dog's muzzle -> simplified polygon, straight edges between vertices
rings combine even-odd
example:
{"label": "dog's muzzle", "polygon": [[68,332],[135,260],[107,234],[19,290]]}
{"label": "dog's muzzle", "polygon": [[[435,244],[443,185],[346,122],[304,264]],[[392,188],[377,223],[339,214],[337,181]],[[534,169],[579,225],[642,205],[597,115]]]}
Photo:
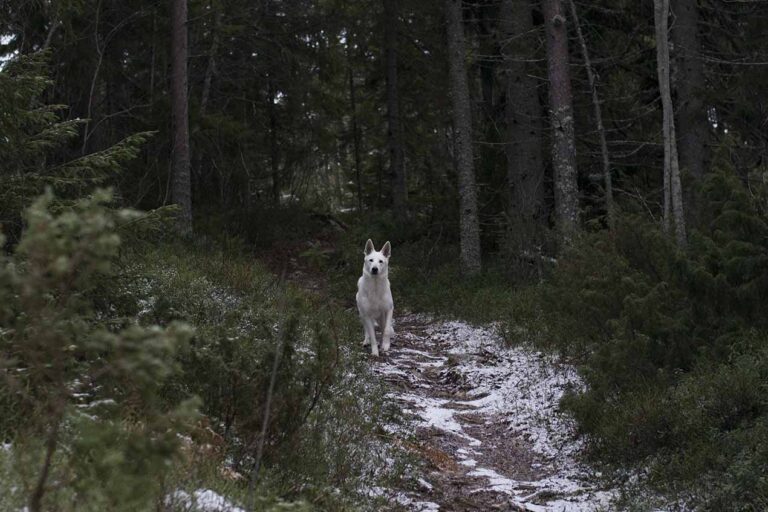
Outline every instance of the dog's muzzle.
{"label": "dog's muzzle", "polygon": [[374,267],[371,269],[371,273],[375,275],[378,274],[379,271],[378,268]]}

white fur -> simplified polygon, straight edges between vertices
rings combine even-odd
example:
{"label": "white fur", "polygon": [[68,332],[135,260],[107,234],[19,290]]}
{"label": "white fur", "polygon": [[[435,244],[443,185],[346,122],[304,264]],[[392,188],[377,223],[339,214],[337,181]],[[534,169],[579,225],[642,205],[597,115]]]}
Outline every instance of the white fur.
{"label": "white fur", "polygon": [[391,252],[390,242],[385,243],[381,251],[376,251],[370,238],[366,244],[364,252],[365,256],[362,276],[358,280],[358,289],[356,297],[357,304],[365,336],[364,345],[371,344],[371,354],[378,357],[379,353],[375,332],[375,325],[379,326],[382,333],[381,351],[385,352],[389,351],[391,338],[394,334],[392,323],[394,305],[388,277],[388,263]]}

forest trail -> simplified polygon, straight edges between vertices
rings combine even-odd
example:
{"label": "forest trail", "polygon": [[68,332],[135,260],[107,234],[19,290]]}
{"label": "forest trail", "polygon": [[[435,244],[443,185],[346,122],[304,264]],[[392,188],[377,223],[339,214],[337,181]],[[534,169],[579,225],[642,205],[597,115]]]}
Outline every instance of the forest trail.
{"label": "forest trail", "polygon": [[[525,511],[530,512],[585,512],[610,510],[609,504],[618,491],[604,487],[599,474],[582,462],[584,445],[577,437],[574,422],[559,411],[559,400],[567,390],[583,386],[575,368],[527,346],[506,347],[494,326],[474,326],[462,321],[448,321],[421,314],[399,312],[395,307],[395,335],[389,352],[371,360],[374,373],[389,387],[388,398],[396,402],[408,421],[405,425],[383,425],[387,437],[414,455],[421,463],[422,473],[406,475],[399,488],[371,489],[370,493],[389,500],[388,510],[415,512]],[[287,279],[299,287],[323,296],[329,295],[325,279],[287,251],[267,259],[274,269],[287,264]],[[355,309],[351,296],[346,308]]]}
{"label": "forest trail", "polygon": [[492,328],[474,327],[465,323],[434,320],[424,315],[407,314],[396,318],[396,336],[390,352],[374,360],[374,372],[390,385],[389,397],[401,405],[403,412],[412,418],[416,433],[397,426],[387,426],[392,437],[424,462],[425,474],[416,476],[411,489],[386,492],[394,506],[411,511],[488,511],[492,510],[546,512],[604,510],[614,493],[598,487],[599,477],[576,459],[583,447],[575,437],[572,423],[558,412],[558,400],[568,387],[581,385],[574,370],[536,351],[522,347],[505,348]]}

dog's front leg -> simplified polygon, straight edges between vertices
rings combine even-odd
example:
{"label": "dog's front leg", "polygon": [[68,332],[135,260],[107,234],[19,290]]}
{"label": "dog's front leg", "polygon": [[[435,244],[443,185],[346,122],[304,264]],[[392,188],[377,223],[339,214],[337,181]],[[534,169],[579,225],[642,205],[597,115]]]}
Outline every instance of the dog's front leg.
{"label": "dog's front leg", "polygon": [[368,317],[363,317],[363,323],[366,334],[366,338],[370,340],[371,346],[371,353],[374,357],[379,355],[378,347],[375,334],[374,320]]}
{"label": "dog's front leg", "polygon": [[382,323],[382,343],[381,348],[383,352],[387,352],[390,347],[390,342],[391,338],[394,334],[392,323],[393,314],[393,310],[390,309],[385,313],[383,322]]}

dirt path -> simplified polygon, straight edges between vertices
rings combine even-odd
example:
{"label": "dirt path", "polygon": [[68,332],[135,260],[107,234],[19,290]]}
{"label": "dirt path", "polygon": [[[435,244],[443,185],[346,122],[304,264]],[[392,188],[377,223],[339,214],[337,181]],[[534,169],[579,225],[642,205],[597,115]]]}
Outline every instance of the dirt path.
{"label": "dirt path", "polygon": [[578,378],[571,368],[563,366],[535,351],[523,348],[505,349],[492,329],[473,327],[465,323],[436,321],[422,315],[408,315],[397,318],[396,339],[390,352],[375,361],[375,372],[391,385],[390,397],[398,402],[416,425],[416,433],[390,428],[395,439],[415,439],[402,443],[424,461],[427,474],[418,475],[412,489],[392,492],[392,503],[412,511],[584,511],[605,508],[613,493],[595,488],[598,477],[576,459],[582,446],[574,437],[572,424],[559,413],[557,406],[560,396],[570,386],[579,386]]}
{"label": "dirt path", "polygon": [[[426,315],[402,314],[396,317],[396,334],[390,352],[372,360],[375,373],[390,385],[390,398],[398,403],[415,426],[415,433],[394,425],[385,426],[394,439],[423,462],[424,474],[416,474],[399,489],[377,489],[370,492],[390,500],[388,510],[405,510],[415,512],[472,511],[581,512],[611,510],[610,499],[617,494],[615,490],[601,488],[599,475],[579,461],[583,447],[576,437],[573,423],[559,411],[559,401],[565,390],[582,385],[574,369],[528,347],[505,348],[493,328],[472,326],[464,322],[436,320]],[[315,293],[326,295],[326,282],[296,258],[286,256],[297,251],[290,251],[281,257],[263,258],[278,270],[287,264],[289,280]]]}

